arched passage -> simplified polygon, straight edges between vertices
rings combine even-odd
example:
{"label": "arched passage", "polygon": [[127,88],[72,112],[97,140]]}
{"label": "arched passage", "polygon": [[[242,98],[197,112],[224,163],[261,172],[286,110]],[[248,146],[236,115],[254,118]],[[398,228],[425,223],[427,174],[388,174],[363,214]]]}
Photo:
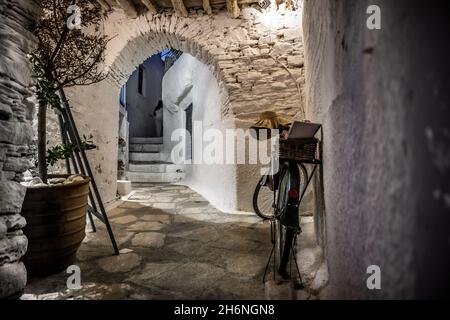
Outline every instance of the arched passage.
{"label": "arched passage", "polygon": [[[262,12],[252,8],[245,8],[240,19],[231,19],[225,12],[210,16],[192,13],[187,19],[166,11],[158,15],[147,14],[133,20],[128,18],[120,11],[113,11],[104,23],[104,32],[112,38],[108,48],[105,63],[110,75],[108,79],[98,84],[70,89],[67,95],[74,109],[74,114],[81,132],[93,135],[99,149],[91,155],[91,162],[95,170],[100,187],[106,201],[112,200],[116,193],[117,162],[118,118],[117,114],[119,90],[137,66],[150,56],[167,48],[172,48],[188,53],[206,65],[217,80],[219,86],[221,100],[220,113],[225,127],[247,127],[262,111],[275,110],[287,116],[303,115],[303,58],[299,27],[299,12]],[[251,168],[237,167],[235,177],[236,185],[246,191],[255,181],[247,178],[254,176]],[[236,189],[236,197],[226,210],[251,210],[248,192],[243,193]],[[241,194],[241,200],[238,199],[237,194]]]}
{"label": "arched passage", "polygon": [[245,8],[241,19],[232,19],[225,12],[210,16],[192,14],[186,19],[170,12],[157,15],[146,15],[134,20],[126,18],[122,13],[115,11],[108,18],[104,25],[105,32],[113,38],[108,47],[108,52],[105,62],[111,73],[111,80],[120,86],[124,83],[139,64],[149,57],[168,48],[173,48],[189,54],[210,67],[224,91],[224,115],[246,119],[257,116],[262,110],[275,107],[289,115],[296,115],[303,104],[302,92],[303,78],[303,54],[299,26],[299,12],[261,12],[253,8]]}

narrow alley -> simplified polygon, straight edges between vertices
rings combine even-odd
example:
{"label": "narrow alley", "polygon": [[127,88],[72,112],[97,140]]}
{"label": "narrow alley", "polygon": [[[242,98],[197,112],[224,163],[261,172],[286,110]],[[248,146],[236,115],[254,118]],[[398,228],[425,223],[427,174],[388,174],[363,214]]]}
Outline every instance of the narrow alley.
{"label": "narrow alley", "polygon": [[[44,300],[65,299],[259,299],[318,299],[308,290],[294,290],[290,283],[280,285],[270,280],[272,275],[268,273],[266,285],[261,281],[270,251],[270,225],[253,214],[225,214],[215,209],[203,198],[187,187],[167,184],[142,184],[136,186],[126,201],[122,201],[109,215],[121,253],[118,257],[111,255],[111,245],[103,223],[98,225],[98,233],[92,233],[88,224],[86,237],[78,253],[78,260],[75,264],[80,266],[82,286],[81,290],[69,290],[66,285],[67,273],[63,272],[49,277],[31,279],[22,299],[40,299]],[[320,249],[314,246],[312,219],[306,216],[303,221],[304,233],[301,238],[302,248],[298,255],[305,283],[310,284],[320,264]]]}
{"label": "narrow alley", "polygon": [[[272,319],[302,315],[304,300],[384,300],[443,299],[450,298],[450,44],[449,1],[365,0],[0,0],[0,300],[158,300],[146,310],[161,310],[173,320],[178,300],[193,300],[192,304],[213,304],[215,300],[233,300],[238,309],[248,299],[262,309],[286,304],[292,308],[278,308]],[[14,313],[20,308],[6,307]]]}

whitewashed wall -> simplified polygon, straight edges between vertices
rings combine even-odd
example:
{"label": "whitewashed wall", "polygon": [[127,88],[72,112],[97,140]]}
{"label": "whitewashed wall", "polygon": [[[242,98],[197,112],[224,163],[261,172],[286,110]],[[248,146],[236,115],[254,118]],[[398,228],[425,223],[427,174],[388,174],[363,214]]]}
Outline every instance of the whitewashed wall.
{"label": "whitewashed wall", "polygon": [[[177,129],[186,127],[186,114],[185,110],[192,102],[193,106],[192,120],[200,122],[203,133],[209,129],[217,129],[223,133],[225,129],[234,126],[233,122],[222,120],[221,116],[222,104],[221,91],[216,79],[207,66],[189,54],[183,54],[175,64],[166,74],[163,79],[164,127],[164,147],[165,153],[170,154],[173,148],[178,142],[171,140],[172,133]],[[235,166],[222,164],[193,164],[186,166],[186,177],[181,183],[187,185],[201,194],[215,206],[224,212],[232,212],[237,210],[237,191],[236,170]],[[192,140],[197,142],[203,140],[202,136],[196,136],[195,131]],[[204,142],[203,148],[209,143]],[[192,152],[199,152],[198,148]]]}

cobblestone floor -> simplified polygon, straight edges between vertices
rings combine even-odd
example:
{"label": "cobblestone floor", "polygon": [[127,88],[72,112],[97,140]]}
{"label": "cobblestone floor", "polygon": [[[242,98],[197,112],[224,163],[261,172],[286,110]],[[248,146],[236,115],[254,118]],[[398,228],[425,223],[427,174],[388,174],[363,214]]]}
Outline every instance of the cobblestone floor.
{"label": "cobblestone floor", "polygon": [[[68,290],[66,282],[68,276],[65,272],[44,278],[30,278],[23,299],[313,299],[317,297],[308,290],[292,290],[291,285],[274,283],[269,273],[267,284],[261,283],[265,266],[271,248],[270,237],[270,224],[262,221],[254,215],[234,215],[221,213],[213,207],[202,197],[185,186],[161,185],[136,186],[132,195],[108,214],[121,252],[120,256],[113,256],[111,246],[104,226],[98,222],[98,233],[88,232],[78,254],[77,264],[81,270],[82,289]],[[306,221],[302,242],[304,247],[299,253],[300,267],[307,284],[311,284],[320,265],[320,252],[311,241],[313,229],[311,221]]]}

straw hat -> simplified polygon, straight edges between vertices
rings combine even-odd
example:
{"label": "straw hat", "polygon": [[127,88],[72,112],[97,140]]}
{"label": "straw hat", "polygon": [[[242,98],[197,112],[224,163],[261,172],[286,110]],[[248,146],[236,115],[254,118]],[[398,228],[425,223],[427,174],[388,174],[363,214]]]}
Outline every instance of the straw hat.
{"label": "straw hat", "polygon": [[293,123],[285,118],[279,117],[276,112],[272,111],[266,111],[261,114],[259,120],[252,127],[252,128],[259,129],[278,129],[280,125],[281,126],[286,126],[290,124],[292,124]]}

